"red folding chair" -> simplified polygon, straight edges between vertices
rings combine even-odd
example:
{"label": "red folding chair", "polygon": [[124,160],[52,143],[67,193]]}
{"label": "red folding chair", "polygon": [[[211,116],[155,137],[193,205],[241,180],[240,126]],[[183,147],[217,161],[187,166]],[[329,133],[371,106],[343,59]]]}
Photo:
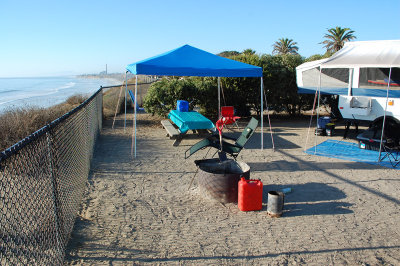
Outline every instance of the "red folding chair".
{"label": "red folding chair", "polygon": [[237,127],[238,128],[239,128],[236,122],[236,120],[240,118],[240,117],[234,115],[234,107],[232,106],[222,106],[221,109],[221,119],[223,120],[224,124],[225,125],[229,125],[235,123]]}

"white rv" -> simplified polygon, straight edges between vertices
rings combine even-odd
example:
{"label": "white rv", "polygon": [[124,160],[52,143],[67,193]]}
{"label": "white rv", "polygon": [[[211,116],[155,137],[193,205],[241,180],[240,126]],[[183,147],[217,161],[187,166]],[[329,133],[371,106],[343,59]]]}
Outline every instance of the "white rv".
{"label": "white rv", "polygon": [[305,63],[296,68],[298,91],[300,93],[312,93],[319,92],[323,94],[339,95],[339,109],[344,119],[349,119],[379,122],[386,119],[391,120],[400,125],[400,40],[383,41],[369,41],[347,42],[342,49],[329,58]]}

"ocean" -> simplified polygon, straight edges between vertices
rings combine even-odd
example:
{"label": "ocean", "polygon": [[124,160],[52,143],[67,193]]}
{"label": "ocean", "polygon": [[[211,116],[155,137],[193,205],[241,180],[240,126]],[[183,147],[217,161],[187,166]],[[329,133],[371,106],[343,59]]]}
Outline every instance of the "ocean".
{"label": "ocean", "polygon": [[83,78],[72,76],[66,77],[44,77],[22,78],[0,78],[0,113],[10,109],[21,107],[50,107],[64,102],[71,96],[78,94],[89,96],[96,92],[100,87],[123,84],[121,80],[106,78]]}

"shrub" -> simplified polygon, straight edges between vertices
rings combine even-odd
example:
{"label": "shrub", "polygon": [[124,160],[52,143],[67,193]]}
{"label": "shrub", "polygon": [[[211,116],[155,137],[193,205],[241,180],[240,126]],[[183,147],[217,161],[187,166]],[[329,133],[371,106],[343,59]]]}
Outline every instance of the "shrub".
{"label": "shrub", "polygon": [[187,78],[164,78],[159,81],[152,84],[150,88],[145,97],[143,105],[147,113],[156,114],[165,117],[171,109],[176,109],[177,100],[185,100],[189,102],[193,105],[193,101],[197,98],[197,92],[198,90],[195,86],[193,79]]}

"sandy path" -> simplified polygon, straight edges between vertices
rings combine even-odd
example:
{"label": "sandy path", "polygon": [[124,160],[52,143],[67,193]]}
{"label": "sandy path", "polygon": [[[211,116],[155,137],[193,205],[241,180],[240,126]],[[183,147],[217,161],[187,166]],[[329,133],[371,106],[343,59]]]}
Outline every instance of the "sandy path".
{"label": "sandy path", "polygon": [[[260,135],[258,130],[238,158],[251,166],[251,178],[261,179],[264,185],[263,210],[258,212],[240,212],[235,204],[222,204],[203,197],[198,191],[196,182],[189,191],[188,186],[196,168],[192,160],[201,158],[205,154],[202,150],[187,160],[183,156],[185,150],[200,139],[195,136],[187,136],[177,148],[172,146],[173,141],[166,138],[164,129],[145,115],[141,115],[138,134],[138,159],[130,159],[130,131],[123,132],[123,121],[118,121],[116,130],[111,130],[108,121],[96,149],[92,170],[81,216],[75,227],[66,260],[66,264],[103,265],[161,264],[172,265],[186,264],[273,265],[289,264],[340,265],[400,265],[400,186],[399,171],[371,165],[309,155],[302,152],[306,137],[308,121],[273,121],[276,151],[271,151],[271,140],[267,133],[264,139],[266,150],[259,150]],[[266,216],[267,191],[280,189],[290,186],[294,191],[286,196],[284,217],[276,219]],[[324,141],[328,137],[319,137],[318,142]],[[337,135],[331,139],[342,139]],[[315,142],[311,138],[309,146]]]}

